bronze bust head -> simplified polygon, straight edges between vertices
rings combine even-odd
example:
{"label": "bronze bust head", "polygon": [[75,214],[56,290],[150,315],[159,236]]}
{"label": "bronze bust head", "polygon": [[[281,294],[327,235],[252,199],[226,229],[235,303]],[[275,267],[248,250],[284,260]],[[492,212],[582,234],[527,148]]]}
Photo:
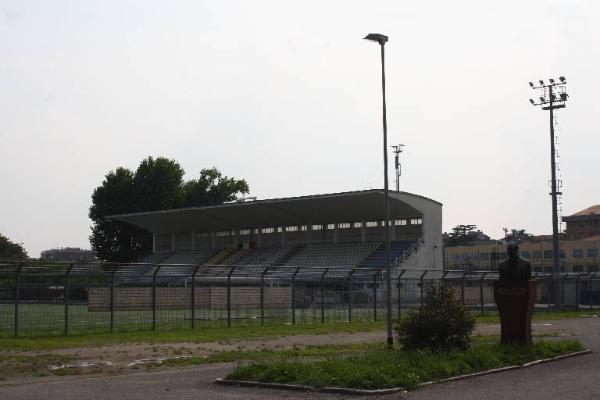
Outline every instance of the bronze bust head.
{"label": "bronze bust head", "polygon": [[526,260],[518,256],[518,244],[515,242],[510,242],[507,246],[507,250],[508,258],[499,264],[499,270],[500,280],[518,281],[531,279],[531,267],[529,261]]}

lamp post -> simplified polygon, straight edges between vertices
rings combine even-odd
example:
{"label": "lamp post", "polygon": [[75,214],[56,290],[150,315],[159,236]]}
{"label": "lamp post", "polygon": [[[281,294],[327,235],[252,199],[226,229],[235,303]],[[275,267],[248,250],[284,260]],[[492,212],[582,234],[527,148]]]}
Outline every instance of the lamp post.
{"label": "lamp post", "polygon": [[544,110],[549,111],[550,125],[550,135],[551,183],[552,213],[553,244],[553,261],[552,272],[555,274],[561,272],[560,262],[559,241],[559,226],[557,200],[557,196],[562,195],[562,192],[558,191],[557,187],[556,168],[556,155],[554,125],[554,110],[557,109],[565,108],[565,104],[569,96],[566,92],[566,78],[562,76],[556,81],[550,78],[547,84],[543,80],[539,80],[539,85],[529,82],[531,89],[539,89],[543,91],[538,103],[532,99],[529,100],[532,105],[539,106]]}
{"label": "lamp post", "polygon": [[391,257],[390,234],[389,196],[388,179],[387,133],[386,101],[385,92],[385,55],[384,48],[385,44],[388,40],[387,36],[375,33],[369,33],[364,39],[377,42],[380,46],[381,56],[382,92],[382,98],[383,138],[384,177],[385,218],[385,237],[386,255],[385,259],[386,279],[386,294],[387,340],[387,344],[390,349],[393,345],[392,318],[391,283]]}

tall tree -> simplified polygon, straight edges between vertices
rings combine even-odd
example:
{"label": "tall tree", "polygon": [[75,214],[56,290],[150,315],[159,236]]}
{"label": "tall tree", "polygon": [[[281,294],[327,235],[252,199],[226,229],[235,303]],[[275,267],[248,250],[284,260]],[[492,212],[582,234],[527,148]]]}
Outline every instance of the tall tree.
{"label": "tall tree", "polygon": [[128,169],[120,167],[108,173],[101,185],[94,190],[89,215],[93,222],[90,243],[98,258],[107,261],[125,262],[138,260],[152,251],[152,235],[147,231],[122,222],[107,220],[105,216],[126,213],[162,210],[183,207],[213,205],[235,200],[240,195],[249,192],[246,181],[224,176],[215,168],[202,170],[198,179],[187,182],[183,180],[184,170],[176,161],[161,157],[156,158],[148,157],[142,161],[134,173]]}
{"label": "tall tree", "polygon": [[0,259],[13,260],[24,260],[28,258],[27,253],[23,246],[19,243],[15,243],[11,241],[4,235],[0,234]]}
{"label": "tall tree", "polygon": [[472,244],[479,241],[485,241],[490,240],[490,237],[482,232],[481,230],[478,230],[476,225],[458,225],[452,229],[452,233],[444,233],[444,244],[447,246],[456,246],[467,245]]}
{"label": "tall tree", "polygon": [[221,175],[223,174],[214,167],[209,169],[201,169],[199,178],[186,182],[183,189],[184,197],[184,206],[188,207],[208,205],[215,205],[233,201],[237,199],[239,195],[249,193],[249,187],[246,181],[242,179],[240,180]]}
{"label": "tall tree", "polygon": [[529,241],[533,238],[532,234],[527,233],[525,229],[511,229],[509,230],[505,228],[504,231],[505,232],[505,236],[504,240],[508,242],[513,242],[520,243]]}

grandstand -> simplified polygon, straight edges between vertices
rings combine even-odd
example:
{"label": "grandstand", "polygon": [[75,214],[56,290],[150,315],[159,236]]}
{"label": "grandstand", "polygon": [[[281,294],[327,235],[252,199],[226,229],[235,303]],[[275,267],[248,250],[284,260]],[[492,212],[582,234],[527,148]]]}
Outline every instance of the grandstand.
{"label": "grandstand", "polygon": [[[384,228],[384,190],[370,190],[231,203],[222,205],[115,215],[107,218],[132,224],[153,233],[153,247],[152,262],[170,266],[169,270],[177,272],[177,268],[190,269],[185,264],[212,266],[230,266],[238,268],[256,268],[282,266],[313,267],[381,268],[385,265]],[[404,269],[434,269],[434,259],[441,260],[442,205],[435,201],[415,194],[391,191],[390,196],[392,260],[397,267],[401,262]]]}

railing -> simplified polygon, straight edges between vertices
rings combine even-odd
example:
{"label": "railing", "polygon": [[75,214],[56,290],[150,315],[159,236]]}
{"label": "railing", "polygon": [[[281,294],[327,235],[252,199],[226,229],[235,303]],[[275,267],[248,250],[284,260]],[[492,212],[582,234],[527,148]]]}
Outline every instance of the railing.
{"label": "railing", "polygon": [[[263,325],[268,324],[308,324],[375,321],[385,317],[385,270],[380,268],[283,266],[213,266],[182,264],[117,264],[113,263],[71,264],[35,262],[9,263],[0,263],[0,336],[34,336],[141,330],[198,329],[215,326]],[[493,282],[499,277],[495,271],[451,271],[394,269],[392,277],[392,299],[395,318],[409,310],[418,308],[423,303],[425,290],[431,283],[443,281],[452,286],[458,299],[473,312],[494,311]],[[537,309],[597,309],[600,305],[600,277],[595,273],[561,274],[557,275],[537,273],[533,277],[538,283]]]}

